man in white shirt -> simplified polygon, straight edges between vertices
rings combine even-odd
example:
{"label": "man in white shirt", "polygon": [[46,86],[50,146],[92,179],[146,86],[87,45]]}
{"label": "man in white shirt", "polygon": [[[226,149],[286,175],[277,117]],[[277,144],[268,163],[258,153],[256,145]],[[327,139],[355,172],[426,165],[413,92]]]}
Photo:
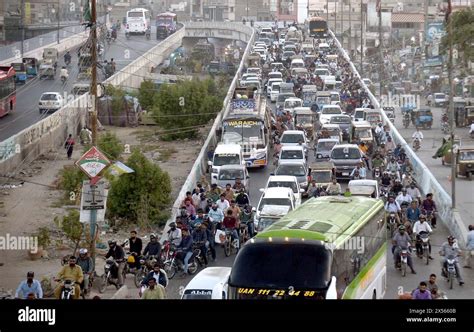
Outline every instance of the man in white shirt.
{"label": "man in white shirt", "polygon": [[407,189],[405,188],[403,188],[401,192],[399,194],[396,199],[396,202],[401,206],[402,206],[404,202],[407,206],[411,204],[412,198],[408,193],[407,195]]}
{"label": "man in white shirt", "polygon": [[420,130],[419,127],[417,127],[415,132],[413,133],[412,138],[415,139],[419,139],[420,141],[420,143],[423,139],[423,134]]}
{"label": "man in white shirt", "polygon": [[[426,216],[424,215],[420,215],[419,220],[415,222],[413,229],[413,231],[416,236],[416,248],[418,256],[421,257],[423,253],[422,245],[422,241],[420,237],[421,233],[426,233],[428,234],[432,233],[432,229],[430,225],[426,221]],[[428,242],[429,248],[429,258],[432,259],[431,254],[431,246],[430,242]]]}
{"label": "man in white shirt", "polygon": [[411,196],[412,200],[418,200],[419,205],[421,202],[421,194],[419,190],[415,185],[414,183],[411,183],[409,187],[407,189],[407,194]]}
{"label": "man in white shirt", "polygon": [[230,205],[229,201],[225,198],[225,194],[221,194],[220,197],[220,199],[216,202],[219,209],[224,212],[228,209]]}
{"label": "man in white shirt", "polygon": [[399,205],[394,196],[390,196],[388,201],[386,202],[385,207],[386,215],[388,215],[391,213],[395,213],[395,216],[397,220],[397,224],[400,224],[400,221],[399,214],[401,211],[400,205]]}

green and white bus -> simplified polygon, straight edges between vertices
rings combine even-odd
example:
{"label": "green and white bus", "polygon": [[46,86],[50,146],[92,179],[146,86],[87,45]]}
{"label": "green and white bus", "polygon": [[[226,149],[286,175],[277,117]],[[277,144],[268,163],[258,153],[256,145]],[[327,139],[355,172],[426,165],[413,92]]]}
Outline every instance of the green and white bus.
{"label": "green and white bus", "polygon": [[359,196],[345,197],[326,196],[310,199],[246,243],[239,252],[233,265],[229,279],[229,298],[234,299],[289,299],[293,298],[314,299],[383,299],[386,287],[386,258],[387,241],[384,223],[384,209],[382,200]]}

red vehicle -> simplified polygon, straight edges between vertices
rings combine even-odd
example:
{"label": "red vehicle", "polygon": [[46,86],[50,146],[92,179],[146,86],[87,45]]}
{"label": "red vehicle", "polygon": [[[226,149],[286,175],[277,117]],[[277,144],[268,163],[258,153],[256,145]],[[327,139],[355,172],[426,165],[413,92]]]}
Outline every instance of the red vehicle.
{"label": "red vehicle", "polygon": [[15,74],[15,70],[10,66],[0,66],[0,118],[15,110],[16,102],[16,95]]}

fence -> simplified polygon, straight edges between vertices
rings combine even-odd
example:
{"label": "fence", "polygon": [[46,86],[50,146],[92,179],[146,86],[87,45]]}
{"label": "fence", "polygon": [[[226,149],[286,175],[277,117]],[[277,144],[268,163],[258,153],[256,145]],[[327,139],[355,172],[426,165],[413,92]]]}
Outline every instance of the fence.
{"label": "fence", "polygon": [[451,234],[457,238],[462,247],[465,245],[465,241],[467,234],[467,230],[459,214],[454,212],[451,208],[452,202],[450,195],[446,192],[428,168],[416,154],[388,118],[378,102],[374,96],[362,80],[360,75],[346,52],[342,47],[340,43],[335,37],[331,30],[330,35],[334,38],[340,54],[349,62],[352,72],[357,76],[363,88],[367,93],[374,108],[380,110],[385,124],[389,126],[394,143],[399,144],[403,147],[413,167],[413,176],[417,183],[422,194],[433,193],[433,198],[436,202],[438,210],[438,217],[448,228]]}

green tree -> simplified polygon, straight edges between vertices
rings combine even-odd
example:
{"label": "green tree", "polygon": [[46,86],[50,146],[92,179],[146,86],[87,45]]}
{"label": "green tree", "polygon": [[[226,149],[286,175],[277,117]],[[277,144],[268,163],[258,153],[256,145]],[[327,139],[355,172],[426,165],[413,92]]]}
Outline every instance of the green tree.
{"label": "green tree", "polygon": [[59,174],[59,188],[64,190],[64,199],[70,203],[74,204],[77,196],[81,189],[82,185],[82,181],[87,179],[87,177],[79,168],[74,166],[75,167],[70,167],[62,169]]}
{"label": "green tree", "polygon": [[[470,7],[453,13],[451,14],[450,23],[452,26],[452,45],[460,52],[459,56],[462,61],[463,66],[467,69],[469,61],[474,61],[474,8]],[[447,54],[449,47],[448,35],[445,35],[442,40],[441,47],[442,54]]]}
{"label": "green tree", "polygon": [[124,98],[126,94],[124,90],[120,87],[116,87],[111,85],[107,85],[106,88],[106,94],[111,97],[112,97],[112,104],[111,106],[113,115],[114,114],[120,114],[124,109]]}
{"label": "green tree", "polygon": [[[114,217],[124,218],[135,223],[140,223],[142,218],[162,225],[168,217],[167,208],[171,201],[171,181],[169,175],[158,166],[149,161],[140,151],[134,150],[126,164],[135,171],[134,173],[124,174],[114,180],[111,184],[111,189],[108,196],[108,213]],[[142,216],[145,210],[146,217]],[[145,201],[147,206],[142,206]]]}
{"label": "green tree", "polygon": [[[122,143],[115,133],[109,132],[105,132],[107,133],[101,135],[98,139],[97,146],[101,152],[103,152],[108,158],[112,160],[116,160],[120,159],[121,154],[125,148]],[[92,145],[91,144],[84,146],[84,152],[90,149]]]}
{"label": "green tree", "polygon": [[154,83],[150,80],[144,80],[141,84],[139,90],[138,97],[140,104],[144,110],[149,110],[152,108],[154,98],[157,93],[158,92]]}
{"label": "green tree", "polygon": [[200,81],[196,79],[191,81],[184,81],[174,85],[164,85],[159,91],[154,100],[154,106],[152,110],[158,124],[168,132],[161,138],[171,140],[185,138],[196,138],[198,131],[198,127],[204,125],[218,113],[222,107],[223,98],[218,95],[219,90],[215,83],[210,80]]}
{"label": "green tree", "polygon": [[70,210],[68,214],[60,219],[57,215],[54,219],[55,224],[63,231],[68,239],[73,242],[75,247],[74,252],[76,252],[82,237],[83,231],[83,225],[80,221],[80,215],[79,211],[75,210]]}

